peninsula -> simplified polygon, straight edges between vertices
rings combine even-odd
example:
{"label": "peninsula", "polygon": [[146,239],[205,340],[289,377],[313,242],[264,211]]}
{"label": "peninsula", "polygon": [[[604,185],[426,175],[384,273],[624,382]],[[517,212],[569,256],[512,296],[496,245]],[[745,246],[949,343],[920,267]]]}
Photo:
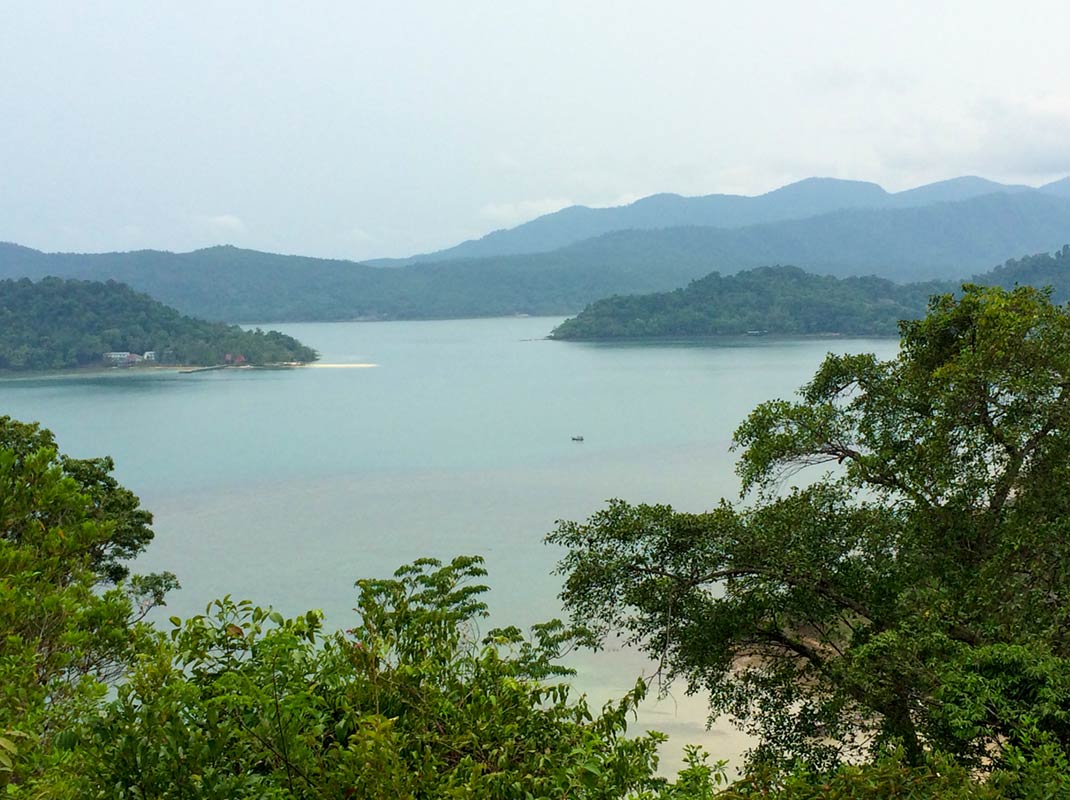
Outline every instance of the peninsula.
{"label": "peninsula", "polygon": [[[674,291],[654,294],[614,296],[590,304],[583,312],[559,325],[550,335],[555,339],[595,339],[648,338],[737,335],[760,332],[776,335],[815,335],[896,336],[900,320],[921,318],[925,312],[929,296],[957,291],[963,282],[945,281],[899,284],[875,276],[839,278],[812,274],[791,266],[775,266],[746,270],[734,275],[710,274]],[[1057,303],[1070,300],[1070,245],[1052,254],[1041,254],[1010,261],[994,270],[974,276],[969,283],[1012,288],[1019,285],[1050,289]]]}
{"label": "peninsula", "polygon": [[191,318],[121,283],[69,280],[50,277],[34,282],[28,279],[0,281],[0,371],[42,371],[94,366],[124,367],[145,363],[203,366],[226,365],[257,365],[315,361],[316,351],[277,331],[245,330],[241,327]]}

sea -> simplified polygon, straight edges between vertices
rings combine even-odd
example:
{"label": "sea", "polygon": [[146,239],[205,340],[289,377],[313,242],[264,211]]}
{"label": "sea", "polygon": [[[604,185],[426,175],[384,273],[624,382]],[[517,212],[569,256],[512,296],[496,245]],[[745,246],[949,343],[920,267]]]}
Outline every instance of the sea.
{"label": "sea", "polygon": [[[77,457],[112,455],[117,478],[154,513],[156,538],[133,570],[175,572],[182,584],[158,619],[202,613],[211,599],[228,594],[293,614],[321,608],[330,627],[353,627],[356,579],[385,576],[417,558],[480,555],[486,559],[491,617],[480,626],[527,625],[562,615],[555,565],[562,554],[543,541],[559,520],[586,520],[612,498],[670,505],[689,512],[712,508],[722,497],[741,503],[731,435],[750,410],[764,400],[793,397],[829,352],[896,355],[896,339],[751,337],[600,343],[554,341],[545,338],[561,318],[522,317],[471,320],[268,324],[319,350],[321,361],[313,366],[279,370],[233,369],[187,374],[171,369],[113,369],[0,380],[0,413],[50,427],[62,451]],[[634,730],[658,729],[671,735],[662,755],[667,769],[678,765],[684,743],[701,743],[717,758],[736,764],[750,741],[724,719],[707,728],[706,701],[677,687],[664,687],[639,710]],[[630,689],[640,675],[652,676],[655,666],[627,647],[613,644],[599,653],[572,653],[573,686],[596,706]]]}

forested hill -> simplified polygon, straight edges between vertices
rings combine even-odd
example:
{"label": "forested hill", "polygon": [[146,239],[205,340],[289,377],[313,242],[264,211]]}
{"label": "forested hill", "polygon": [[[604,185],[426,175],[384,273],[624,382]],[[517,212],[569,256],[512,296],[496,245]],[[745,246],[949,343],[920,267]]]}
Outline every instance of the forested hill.
{"label": "forested hill", "polygon": [[109,352],[127,352],[141,356],[152,350],[159,362],[214,366],[228,361],[253,364],[313,361],[317,353],[294,339],[275,331],[244,331],[240,327],[193,319],[121,284],[47,278],[35,283],[28,279],[0,281],[0,370],[49,370],[106,363],[102,355]]}
{"label": "forested hill", "polygon": [[638,230],[696,226],[703,227],[734,228],[806,218],[849,209],[881,209],[910,208],[948,202],[957,202],[991,194],[1033,193],[1065,196],[1070,188],[1070,178],[1036,188],[1003,184],[975,176],[963,176],[891,194],[875,183],[827,178],[808,178],[757,196],[723,194],[689,197],[672,194],[655,194],[625,205],[606,208],[571,206],[508,229],[499,230],[447,249],[403,259],[384,259],[371,263],[394,266],[411,263],[546,252],[586,239],[621,230]]}
{"label": "forested hill", "polygon": [[295,320],[400,319],[575,313],[591,302],[611,295],[668,291],[716,270],[724,274],[770,264],[791,264],[822,275],[872,275],[895,280],[960,279],[1024,253],[1050,251],[1070,240],[1070,198],[1036,192],[994,194],[921,207],[838,211],[811,218],[729,229],[696,227],[619,231],[545,253],[447,261],[385,269],[348,262],[272,254],[220,246],[183,254],[152,251],[92,255],[48,254],[13,245],[0,245],[0,278],[59,276],[124,282],[188,314],[209,319],[242,322]]}
{"label": "forested hill", "polygon": [[[599,208],[574,205],[507,229],[494,231],[478,239],[466,241],[446,249],[402,259],[381,259],[370,263],[387,267],[411,263],[492,257],[547,252],[587,239],[622,230],[645,230],[694,226],[732,228],[808,217],[848,208],[880,206],[890,195],[878,185],[868,182],[822,178],[808,178],[758,196],[723,194],[689,197],[668,193],[653,194],[622,206]],[[1001,186],[991,182],[988,192],[996,191]]]}
{"label": "forested hill", "polygon": [[811,274],[792,266],[759,267],[726,277],[715,272],[673,292],[642,295],[617,296],[596,302],[554,330],[552,339],[592,339],[722,335],[736,335],[758,331],[781,335],[836,333],[859,335],[885,335],[895,333],[898,320],[918,317],[930,294],[950,288],[951,284],[935,283],[901,285],[876,277],[838,278]]}
{"label": "forested hill", "polygon": [[[784,335],[832,333],[850,335],[895,335],[899,320],[921,318],[931,294],[956,291],[959,287],[954,281],[900,284],[874,277],[837,278],[810,274],[791,266],[755,268],[729,277],[714,273],[669,293],[612,297],[592,304],[576,317],[560,325],[551,336],[557,339],[595,339],[719,335],[737,335],[756,331]],[[1057,252],[1008,261],[1004,266],[972,278],[975,283],[1011,288],[1016,285],[1051,286],[1056,303],[1070,301],[1070,245]]]}

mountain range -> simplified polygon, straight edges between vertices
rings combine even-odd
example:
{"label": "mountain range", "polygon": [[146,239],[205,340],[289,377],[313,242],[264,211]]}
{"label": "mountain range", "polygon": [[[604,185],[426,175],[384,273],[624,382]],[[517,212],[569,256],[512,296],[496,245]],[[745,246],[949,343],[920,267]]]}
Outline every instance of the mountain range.
{"label": "mountain range", "polygon": [[443,250],[402,259],[377,259],[366,263],[382,266],[395,266],[412,263],[544,252],[614,231],[631,229],[642,230],[687,226],[736,228],[786,220],[795,220],[847,209],[879,209],[920,207],[943,202],[956,202],[997,193],[1035,193],[1070,197],[1070,177],[1035,188],[1016,184],[1003,184],[976,176],[964,176],[894,193],[888,192],[876,183],[815,177],[796,182],[758,196],[723,194],[689,197],[666,193],[652,195],[623,206],[604,208],[593,208],[575,205],[539,217],[510,229],[494,231],[479,239],[467,241]]}
{"label": "mountain range", "polygon": [[220,246],[179,254],[156,250],[97,254],[48,253],[0,242],[0,278],[52,276],[124,282],[186,313],[211,320],[266,321],[435,318],[519,314],[570,314],[605,296],[673,290],[715,270],[725,274],[760,266],[791,264],[811,272],[841,276],[870,274],[895,281],[959,279],[1024,255],[1054,251],[1070,240],[1070,178],[1038,188],[997,184],[978,178],[962,178],[892,194],[871,183],[814,178],[756,197],[717,195],[696,198],[656,195],[616,209],[569,209],[389,269],[355,262],[284,255]]}

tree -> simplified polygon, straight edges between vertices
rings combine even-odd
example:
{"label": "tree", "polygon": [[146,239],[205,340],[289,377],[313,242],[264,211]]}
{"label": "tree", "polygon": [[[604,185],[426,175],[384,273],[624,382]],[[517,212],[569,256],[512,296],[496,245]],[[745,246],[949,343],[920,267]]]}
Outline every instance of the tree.
{"label": "tree", "polygon": [[646,690],[642,684],[597,714],[581,698],[573,700],[556,657],[573,635],[558,622],[535,626],[529,639],[515,628],[492,630],[480,642],[476,622],[485,616],[480,558],[458,558],[446,566],[429,559],[401,569],[392,580],[359,581],[358,624],[350,631],[325,634],[318,611],[293,619],[227,597],[211,604],[205,615],[174,623],[168,634],[154,630],[142,617],[175,582],[170,574],[126,581],[115,569],[151,540],[150,518],[131,493],[111,480],[109,459],[75,460],[58,454],[49,431],[5,418],[0,419],[0,786],[11,796],[169,798],[475,797],[704,798],[722,774],[694,751],[678,786],[655,775],[660,734],[625,738],[628,719]]}
{"label": "tree", "polygon": [[[805,770],[760,772],[725,790],[723,764],[712,765],[698,748],[685,748],[687,765],[675,782],[656,776],[658,733],[626,738],[627,721],[647,689],[641,681],[619,701],[594,713],[583,698],[574,699],[557,658],[580,634],[556,621],[534,627],[527,637],[514,627],[477,632],[485,613],[482,559],[463,556],[446,565],[426,559],[398,570],[392,580],[358,580],[357,624],[345,632],[324,633],[322,615],[314,610],[294,619],[227,597],[210,604],[204,616],[173,620],[169,632],[156,631],[138,619],[146,606],[131,602],[131,586],[114,585],[102,573],[110,540],[138,507],[101,499],[99,480],[81,484],[57,454],[46,431],[6,420],[0,458],[0,783],[14,797],[203,798],[553,797],[646,800],[706,800],[766,796],[788,798],[865,797],[881,791],[919,798],[989,798],[999,795],[971,783],[968,770],[944,760],[914,768],[893,759],[816,778]],[[966,680],[945,690],[986,700],[952,721],[960,723],[1000,699],[1004,719],[1036,715],[1042,704],[1027,702],[1030,686],[1061,687],[1061,660],[1030,660],[1030,671],[1016,684],[1001,680],[1000,664],[979,659],[974,667],[989,682],[981,694]],[[1003,785],[1011,790],[1063,787],[1067,764],[1054,740],[1031,741],[1019,736],[1007,751],[1030,765]],[[1056,718],[1059,698],[1049,693],[1048,720]],[[1029,660],[1031,653],[1007,650],[1003,656]],[[1028,730],[1042,734],[1046,725],[1033,723]]]}
{"label": "tree", "polygon": [[[736,508],[725,502],[709,514],[682,514],[664,506],[633,506],[617,501],[585,523],[563,522],[548,539],[569,549],[559,568],[567,577],[563,598],[575,616],[602,634],[615,630],[663,661],[666,676],[685,679],[690,690],[709,690],[713,715],[729,714],[761,739],[752,763],[806,763],[823,770],[850,758],[902,752],[908,764],[917,765],[938,752],[972,769],[1006,772],[1016,759],[1056,770],[1070,748],[1069,538],[1070,500],[1065,490],[1070,473],[1070,310],[1052,305],[1048,294],[1027,288],[1008,291],[965,285],[962,297],[935,297],[924,320],[901,323],[901,352],[887,363],[870,356],[829,356],[796,401],[761,404],[735,432],[743,490],[757,498],[752,507]],[[784,490],[792,476],[807,478],[803,486]]]}
{"label": "tree", "polygon": [[151,538],[150,516],[139,508],[137,498],[108,475],[112,463],[107,459],[77,460],[58,455],[50,431],[0,416],[0,734],[17,752],[17,761],[10,750],[0,753],[0,782],[21,781],[45,770],[58,739],[104,693],[107,683],[122,673],[130,662],[143,627],[141,619],[177,582],[169,573],[119,582],[127,576],[122,561],[141,551]]}
{"label": "tree", "polygon": [[[514,628],[492,630],[480,642],[474,623],[487,614],[478,581],[485,573],[478,558],[461,557],[446,565],[426,558],[398,571],[393,579],[359,581],[358,625],[345,633],[323,634],[318,611],[291,620],[247,602],[217,601],[203,615],[175,624],[169,635],[157,637],[155,655],[144,658],[103,715],[89,722],[80,734],[82,754],[74,784],[84,797],[106,790],[114,798],[243,797],[316,798],[454,797],[489,798],[650,798],[676,788],[654,774],[661,734],[624,738],[627,719],[644,692],[642,685],[597,715],[582,698],[573,701],[554,657],[571,636],[558,622],[536,627],[530,640]],[[683,786],[711,787],[718,774],[695,754]],[[696,800],[709,794],[664,794]]]}
{"label": "tree", "polygon": [[[76,459],[58,452],[53,433],[35,423],[25,423],[0,415],[0,449],[12,452],[14,474],[24,467],[28,458],[42,451],[50,451],[50,462],[58,468],[63,477],[71,479],[76,489],[88,501],[86,512],[95,520],[110,527],[108,534],[92,551],[89,565],[103,581],[114,584],[128,577],[129,570],[124,563],[140,555],[152,540],[152,514],[141,507],[139,498],[132,492],[119,484],[112,475],[114,463],[110,457]],[[17,540],[32,519],[46,522],[38,512],[37,517],[10,518],[2,535],[9,540]]]}

